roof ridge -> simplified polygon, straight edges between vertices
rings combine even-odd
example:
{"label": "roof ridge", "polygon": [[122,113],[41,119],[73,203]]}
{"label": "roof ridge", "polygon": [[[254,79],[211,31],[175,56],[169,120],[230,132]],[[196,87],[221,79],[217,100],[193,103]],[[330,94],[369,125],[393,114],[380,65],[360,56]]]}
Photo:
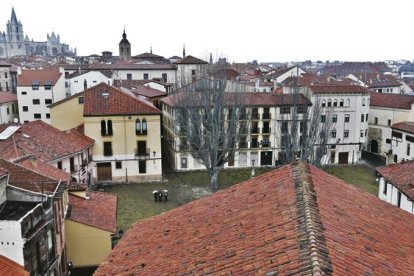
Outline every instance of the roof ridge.
{"label": "roof ridge", "polygon": [[299,228],[298,233],[302,234],[307,241],[307,246],[304,246],[299,250],[310,259],[304,260],[310,263],[312,275],[323,275],[332,273],[332,265],[329,256],[328,248],[325,241],[323,234],[324,229],[320,218],[319,209],[316,201],[316,197],[312,182],[309,176],[309,172],[308,167],[302,162],[292,164],[293,177],[295,185],[296,201],[298,216]]}

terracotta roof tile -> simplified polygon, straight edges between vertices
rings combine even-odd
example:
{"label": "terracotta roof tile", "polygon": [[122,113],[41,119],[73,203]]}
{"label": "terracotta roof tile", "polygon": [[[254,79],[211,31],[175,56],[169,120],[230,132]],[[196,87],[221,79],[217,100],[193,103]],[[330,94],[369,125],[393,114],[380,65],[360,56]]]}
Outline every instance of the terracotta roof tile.
{"label": "terracotta roof tile", "polygon": [[0,158],[0,167],[9,171],[10,175],[8,184],[14,186],[24,189],[32,191],[39,193],[54,194],[59,186],[60,181],[51,178],[40,173],[24,167],[18,164],[13,163]]}
{"label": "terracotta roof tile", "polygon": [[19,76],[18,74],[17,85],[20,86],[32,86],[34,80],[35,81],[39,81],[39,85],[42,86],[44,85],[46,81],[50,81],[52,86],[55,85],[62,75],[62,73],[58,72],[60,71],[53,68],[48,68],[50,69],[36,70],[22,70],[21,74]]}
{"label": "terracotta roof tile", "polygon": [[403,121],[405,122],[400,122],[392,125],[392,129],[400,130],[403,131],[408,132],[414,134],[414,122],[413,122]]}
{"label": "terracotta roof tile", "polygon": [[392,75],[388,74],[384,74],[377,72],[379,73],[354,73],[353,75],[356,77],[369,87],[371,88],[380,87],[400,86],[402,85],[397,79],[397,78]]}
{"label": "terracotta roof tile", "polygon": [[25,270],[23,266],[6,257],[2,255],[0,255],[0,275],[5,276],[11,275],[16,276],[28,276],[31,274]]}
{"label": "terracotta roof tile", "polygon": [[187,56],[180,60],[175,62],[174,64],[207,64],[209,63],[205,61],[190,55]]}
{"label": "terracotta roof tile", "polygon": [[88,199],[78,196],[70,194],[69,197],[69,203],[72,208],[70,215],[67,219],[91,226],[108,231],[114,233],[116,232],[117,212],[117,197],[115,194],[92,191],[87,191]]}
{"label": "terracotta roof tile", "polygon": [[6,169],[2,168],[0,168],[0,177],[5,175],[9,173]]}
{"label": "terracotta roof tile", "polygon": [[[61,131],[46,123],[40,120],[39,120],[19,125],[20,129],[13,134],[13,136],[5,140],[0,140],[0,158],[13,159],[29,155],[33,155],[40,160],[46,162],[61,158],[68,155],[77,153],[88,147],[93,146],[94,140],[81,134],[75,130],[66,131]],[[0,126],[0,133],[9,126],[14,124],[4,124]]]}
{"label": "terracotta roof tile", "polygon": [[[137,85],[139,86],[126,87],[128,90],[138,97],[141,96],[143,96],[150,99],[153,98],[163,97],[167,96],[167,93],[163,91],[142,85]],[[124,88],[125,89],[123,85],[120,89]]]}
{"label": "terracotta roof tile", "polygon": [[379,174],[383,176],[387,181],[391,183],[407,196],[410,200],[414,201],[414,177],[413,173],[414,169],[414,160],[410,161],[406,161],[401,163],[393,164],[385,166],[377,167],[376,170]]}
{"label": "terracotta roof tile", "polygon": [[53,166],[43,162],[39,161],[33,156],[26,156],[26,157],[15,160],[13,162],[33,171],[35,171],[52,179],[65,181],[66,183],[70,183],[71,176],[70,174]]}
{"label": "terracotta roof tile", "polygon": [[128,231],[95,273],[95,275],[114,275],[125,274],[148,275],[229,274],[240,275],[267,274],[290,275],[294,274],[307,275],[318,272],[328,275],[410,275],[414,268],[414,236],[412,232],[414,225],[412,215],[393,206],[355,187],[308,164],[298,163],[285,166],[263,175],[162,214],[137,223]]}
{"label": "terracotta roof tile", "polygon": [[310,85],[309,87],[312,92],[318,94],[332,93],[347,94],[369,94],[370,92],[367,88],[355,85],[337,85],[333,84],[333,85],[328,84],[324,85],[325,84],[321,84],[319,85]]}
{"label": "terracotta roof tile", "polygon": [[412,105],[414,102],[414,96],[408,95],[394,94],[376,93],[372,93],[371,96],[370,102],[370,106],[384,107],[400,109],[411,109]]}
{"label": "terracotta roof tile", "polygon": [[115,115],[124,115],[147,114],[160,114],[159,110],[151,104],[138,99],[134,96],[130,95],[119,89],[104,83],[102,83],[84,91],[85,95],[84,108],[84,116],[92,116]]}
{"label": "terracotta roof tile", "polygon": [[0,104],[5,103],[13,102],[17,102],[17,95],[9,92],[0,92]]}

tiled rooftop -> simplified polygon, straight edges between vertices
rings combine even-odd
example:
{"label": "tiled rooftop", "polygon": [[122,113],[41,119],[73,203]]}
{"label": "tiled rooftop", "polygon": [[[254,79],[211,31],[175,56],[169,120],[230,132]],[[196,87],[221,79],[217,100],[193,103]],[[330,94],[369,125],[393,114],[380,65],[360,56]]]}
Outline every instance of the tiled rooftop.
{"label": "tiled rooftop", "polygon": [[414,222],[412,215],[389,204],[366,192],[322,171],[308,164],[296,163],[279,168],[265,174],[154,217],[138,222],[132,226],[97,270],[94,275],[240,275],[411,275],[414,270]]}
{"label": "tiled rooftop", "polygon": [[399,130],[414,134],[414,122],[404,121],[405,122],[400,122],[392,125],[392,129]]}
{"label": "tiled rooftop", "polygon": [[205,61],[190,55],[189,55],[174,63],[175,64],[207,64],[209,63]]}
{"label": "tiled rooftop", "polygon": [[16,94],[15,94],[8,92],[0,92],[0,104],[12,102],[17,102],[17,98]]}
{"label": "tiled rooftop", "polygon": [[68,219],[76,222],[91,226],[114,233],[116,232],[117,212],[117,195],[113,194],[94,191],[87,191],[88,199],[75,195],[69,194],[69,203],[72,208],[70,215]]}
{"label": "tiled rooftop", "polygon": [[401,163],[391,164],[386,166],[376,167],[376,171],[386,179],[386,181],[391,183],[403,193],[411,200],[414,201],[414,173],[413,175],[414,167],[414,160],[410,161],[406,161]]}
{"label": "tiled rooftop", "polygon": [[4,256],[0,255],[0,275],[5,276],[11,275],[16,276],[30,276],[29,272],[25,271],[23,266],[15,262]]}
{"label": "tiled rooftop", "polygon": [[84,91],[85,95],[84,108],[84,116],[92,116],[115,115],[156,114],[160,114],[159,110],[151,104],[144,101],[138,100],[135,96],[127,94],[127,93],[119,89],[104,83],[102,83]]}
{"label": "tiled rooftop", "polygon": [[312,92],[316,94],[325,94],[325,93],[329,94],[333,93],[337,94],[369,94],[369,90],[367,88],[355,85],[336,85],[322,84],[320,85],[310,85],[309,87]]}
{"label": "tiled rooftop", "polygon": [[370,105],[372,107],[384,107],[398,109],[407,109],[407,110],[411,109],[412,105],[414,102],[414,96],[409,95],[393,94],[377,93],[373,93],[371,94]]}
{"label": "tiled rooftop", "polygon": [[[93,145],[94,140],[86,136],[82,135],[75,130],[66,131],[61,131],[46,123],[40,120],[22,124],[20,129],[13,134],[13,136],[5,140],[0,140],[0,158],[11,159],[19,158],[28,155],[33,155],[40,160],[46,162],[67,156],[81,151],[84,149]],[[4,124],[0,126],[0,133],[5,129],[12,124]]]}
{"label": "tiled rooftop", "polygon": [[32,85],[34,81],[38,81],[40,86],[44,86],[46,81],[50,81],[52,86],[54,86],[62,75],[58,70],[51,68],[47,69],[39,70],[22,70],[21,74],[19,75],[18,76],[18,81],[17,79],[18,86],[32,86]]}

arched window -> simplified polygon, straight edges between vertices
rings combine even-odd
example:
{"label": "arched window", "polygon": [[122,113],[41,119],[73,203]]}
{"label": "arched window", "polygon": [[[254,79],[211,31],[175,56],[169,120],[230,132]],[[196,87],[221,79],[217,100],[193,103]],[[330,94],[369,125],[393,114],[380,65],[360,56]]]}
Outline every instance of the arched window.
{"label": "arched window", "polygon": [[105,120],[102,120],[101,123],[101,136],[106,136],[106,124]]}
{"label": "arched window", "polygon": [[331,107],[332,105],[332,100],[330,98],[328,101],[328,107]]}
{"label": "arched window", "polygon": [[107,135],[113,135],[112,122],[113,121],[109,120],[107,122]]}
{"label": "arched window", "polygon": [[344,105],[344,100],[342,98],[340,101],[340,105],[339,106],[343,107]]}
{"label": "arched window", "polygon": [[143,134],[147,134],[147,123],[146,119],[143,119],[142,122],[142,132]]}
{"label": "arched window", "polygon": [[327,100],[323,99],[321,105],[323,107],[327,106],[326,105],[326,101]]}
{"label": "arched window", "polygon": [[334,107],[338,106],[338,101],[339,100],[335,99],[333,105]]}
{"label": "arched window", "polygon": [[141,123],[139,119],[136,119],[135,125],[136,131],[136,135],[142,134],[141,133]]}

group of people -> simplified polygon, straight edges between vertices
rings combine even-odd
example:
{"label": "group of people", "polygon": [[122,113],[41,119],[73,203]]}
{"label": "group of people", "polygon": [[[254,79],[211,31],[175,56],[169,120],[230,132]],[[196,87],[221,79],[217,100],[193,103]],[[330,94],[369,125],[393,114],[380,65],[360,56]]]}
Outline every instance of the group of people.
{"label": "group of people", "polygon": [[168,200],[168,190],[154,190],[153,193],[155,202],[161,202],[164,197],[165,202],[166,201]]}

